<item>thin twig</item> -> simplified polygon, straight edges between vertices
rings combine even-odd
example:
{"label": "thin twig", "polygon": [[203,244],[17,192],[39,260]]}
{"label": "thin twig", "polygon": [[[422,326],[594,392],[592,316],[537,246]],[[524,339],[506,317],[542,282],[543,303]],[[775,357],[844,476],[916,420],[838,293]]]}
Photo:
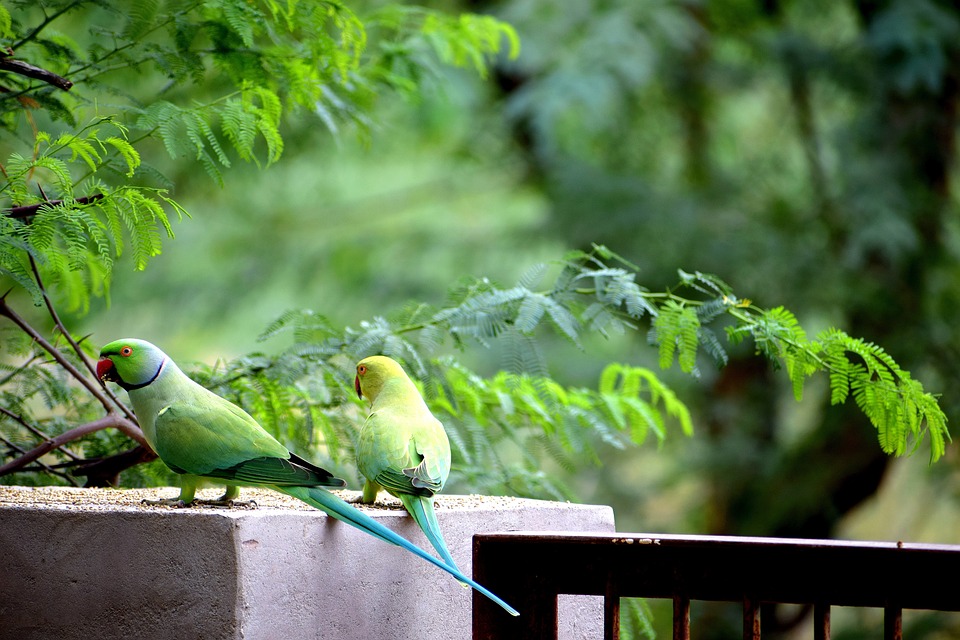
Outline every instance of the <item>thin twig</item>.
{"label": "thin twig", "polygon": [[84,364],[91,375],[96,379],[96,371],[95,366],[88,358],[61,321],[44,285],[35,260],[32,254],[28,254],[28,258],[35,280],[36,280],[49,314],[53,320],[58,331],[67,341],[71,347]]}
{"label": "thin twig", "polygon": [[11,308],[7,301],[7,294],[0,298],[0,315],[9,319],[28,335],[39,346],[53,357],[61,367],[69,373],[93,395],[103,406],[109,412],[116,409],[106,393],[104,387],[94,383],[65,358],[62,353],[45,339],[24,319]]}
{"label": "thin twig", "polygon": [[[24,467],[19,470],[23,472],[41,471],[64,478],[74,486],[78,486],[79,483],[69,474],[58,470],[38,460],[36,463],[38,466],[37,470],[29,467]],[[27,451],[15,443],[0,435],[0,440],[11,449],[23,454]]]}
{"label": "thin twig", "polygon": [[[29,431],[34,435],[42,440],[49,441],[51,437],[35,426],[26,421],[21,415],[14,414],[12,411],[0,406],[0,413],[19,423],[24,428]],[[69,457],[75,460],[81,460],[83,458],[65,447],[61,447],[61,450]]]}
{"label": "thin twig", "polygon": [[[141,45],[154,32],[165,28],[182,17],[187,15],[203,3],[197,2],[192,5],[183,8],[174,14],[167,16],[165,20],[157,23],[147,30],[141,33],[138,39],[130,41],[123,45],[114,47],[111,51],[105,53],[95,60],[89,61],[78,67],[71,69],[70,73],[75,77],[79,73],[103,63],[107,59],[130,48]],[[92,74],[78,79],[77,83],[81,84],[104,72],[103,70],[98,70],[96,74]],[[142,64],[143,60],[131,64],[117,65],[107,71]]]}
{"label": "thin twig", "polygon": [[15,377],[20,374],[21,370],[31,366],[33,362],[41,358],[41,354],[35,352],[32,356],[17,369],[12,370],[8,375],[0,379],[0,389]]}
{"label": "thin twig", "polygon": [[74,8],[83,5],[85,0],[77,0],[67,5],[60,10],[51,15],[47,16],[33,31],[9,48],[16,50],[32,40],[49,24],[61,16]]}

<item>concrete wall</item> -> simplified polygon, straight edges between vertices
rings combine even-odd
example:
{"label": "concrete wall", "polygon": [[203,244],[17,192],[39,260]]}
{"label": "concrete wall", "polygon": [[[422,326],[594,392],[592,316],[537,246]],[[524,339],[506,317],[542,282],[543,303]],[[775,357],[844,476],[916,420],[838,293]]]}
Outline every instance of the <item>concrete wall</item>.
{"label": "concrete wall", "polygon": [[[179,640],[201,638],[459,639],[470,638],[471,592],[444,572],[401,549],[382,542],[284,496],[268,492],[243,492],[257,501],[257,509],[194,508],[181,510],[139,505],[140,498],[177,494],[175,489],[117,491],[85,489],[0,487],[0,638],[142,638]],[[455,559],[468,576],[472,574],[472,534],[480,532],[521,530],[614,532],[613,511],[608,507],[504,498],[444,496],[438,507],[438,519]],[[561,610],[562,638],[602,637],[602,604],[596,598],[565,596]],[[401,508],[372,508],[366,512],[423,548],[431,549],[417,527]]]}

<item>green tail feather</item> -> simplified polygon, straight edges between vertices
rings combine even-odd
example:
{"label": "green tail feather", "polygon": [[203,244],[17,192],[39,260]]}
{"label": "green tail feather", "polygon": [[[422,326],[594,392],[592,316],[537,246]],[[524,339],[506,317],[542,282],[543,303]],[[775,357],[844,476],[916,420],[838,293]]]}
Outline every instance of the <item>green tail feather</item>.
{"label": "green tail feather", "polygon": [[414,519],[438,553],[450,567],[459,570],[443,539],[433,506],[432,499],[405,494],[401,494],[400,498],[406,509]]}
{"label": "green tail feather", "polygon": [[520,615],[517,611],[497,596],[462,573],[451,560],[449,566],[347,503],[333,494],[318,487],[275,486],[274,489],[289,495],[325,512],[329,515],[384,541],[403,548],[453,575],[457,580],[470,586],[493,601],[513,616]]}

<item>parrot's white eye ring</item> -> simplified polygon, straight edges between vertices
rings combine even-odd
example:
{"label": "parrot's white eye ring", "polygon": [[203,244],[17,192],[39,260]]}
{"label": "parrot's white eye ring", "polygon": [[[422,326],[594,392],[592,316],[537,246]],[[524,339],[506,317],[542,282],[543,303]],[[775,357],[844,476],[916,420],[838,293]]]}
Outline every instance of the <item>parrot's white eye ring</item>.
{"label": "parrot's white eye ring", "polygon": [[120,354],[125,357],[130,357],[128,356],[132,355],[133,351],[132,347],[128,346],[125,346],[120,349]]}

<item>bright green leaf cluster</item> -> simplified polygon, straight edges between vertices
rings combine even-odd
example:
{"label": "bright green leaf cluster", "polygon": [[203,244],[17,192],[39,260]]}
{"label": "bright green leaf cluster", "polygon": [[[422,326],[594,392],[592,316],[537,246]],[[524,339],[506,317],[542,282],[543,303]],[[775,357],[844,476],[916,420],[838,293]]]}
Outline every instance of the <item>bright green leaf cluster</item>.
{"label": "bright green leaf cluster", "polygon": [[518,36],[512,27],[492,17],[469,14],[450,16],[432,12],[426,16],[422,30],[442,60],[459,67],[472,66],[482,77],[486,76],[488,65],[486,57],[499,52],[504,38],[508,44],[508,56],[514,59],[519,53],[520,44]]}
{"label": "bright green leaf cluster", "polygon": [[[600,445],[624,448],[643,444],[651,432],[659,443],[667,437],[667,418],[675,420],[686,435],[692,435],[692,424],[687,409],[650,370],[614,363],[605,368],[596,389],[565,387],[549,378],[500,372],[491,378],[482,378],[448,359],[439,362],[440,380],[428,385],[426,397],[433,411],[445,424],[458,458],[457,470],[469,478],[471,485],[478,484],[497,494],[504,491],[569,500],[570,494],[557,476],[543,473],[547,459],[571,474],[586,464],[601,465]],[[520,464],[508,462],[515,456]]]}
{"label": "bright green leaf cluster", "polygon": [[654,323],[654,333],[659,346],[659,363],[662,369],[669,368],[677,357],[682,371],[686,373],[693,373],[696,368],[696,357],[699,344],[698,333],[700,326],[695,307],[686,305],[674,299],[669,299],[659,310]]}
{"label": "bright green leaf cluster", "polygon": [[790,377],[796,398],[801,399],[805,379],[816,372],[828,373],[832,405],[841,404],[852,394],[857,405],[877,430],[879,443],[884,452],[898,456],[916,450],[925,435],[929,436],[931,461],[937,461],[945,452],[946,443],[950,440],[946,417],[933,396],[878,345],[853,337],[836,328],[821,332],[815,340],[809,340],[793,314],[780,307],[766,311],[738,307],[733,315],[738,319],[737,325],[728,328],[729,337],[735,342],[748,335],[753,337],[758,350],[776,364],[782,364]]}
{"label": "bright green leaf cluster", "polygon": [[[31,158],[12,153],[5,164],[8,181],[0,187],[0,194],[33,209],[21,216],[0,216],[0,271],[39,299],[38,275],[52,284],[59,284],[69,310],[85,310],[91,294],[105,294],[114,260],[122,255],[126,244],[131,245],[135,269],[142,269],[161,249],[161,231],[173,238],[173,231],[165,207],[169,207],[182,217],[186,212],[160,189],[123,185],[111,187],[92,178],[76,178],[71,171],[87,169],[87,177],[105,168],[118,169],[131,176],[140,167],[140,155],[126,139],[127,130],[111,119],[101,117],[75,134],[63,134],[54,140],[44,132],[37,133]],[[38,193],[31,187],[43,184],[48,185]],[[103,135],[104,128],[112,130],[111,135]]]}

